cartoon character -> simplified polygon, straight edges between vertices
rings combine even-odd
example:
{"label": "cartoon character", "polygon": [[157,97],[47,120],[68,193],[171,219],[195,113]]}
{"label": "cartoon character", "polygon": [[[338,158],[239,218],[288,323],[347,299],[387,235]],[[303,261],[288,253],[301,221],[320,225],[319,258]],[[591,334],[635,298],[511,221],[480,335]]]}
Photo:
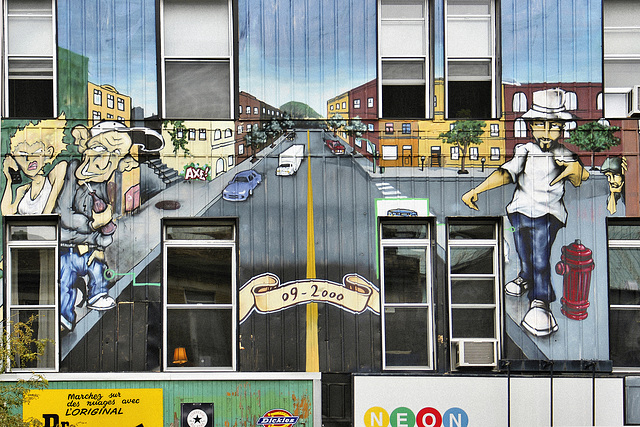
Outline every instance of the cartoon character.
{"label": "cartoon character", "polygon": [[156,151],[162,148],[163,142],[161,135],[151,129],[143,128],[127,128],[123,123],[112,121],[104,121],[89,129],[81,125],[72,128],[72,135],[82,157],[80,161],[76,160],[72,161],[66,175],[65,182],[58,205],[61,216],[61,272],[60,276],[61,298],[61,324],[71,332],[75,326],[76,318],[75,307],[77,291],[75,283],[78,278],[85,278],[87,286],[87,303],[89,308],[96,310],[108,310],[115,306],[115,300],[108,295],[108,284],[104,274],[106,267],[104,250],[112,243],[116,226],[114,222],[112,197],[115,185],[110,180],[116,171],[124,172],[138,167],[134,145],[139,145],[146,151]]}
{"label": "cartoon character", "polygon": [[576,155],[558,141],[563,132],[564,122],[576,118],[565,108],[565,93],[561,88],[533,92],[533,107],[521,117],[528,122],[535,141],[515,146],[513,158],[503,164],[479,185],[463,195],[462,200],[470,208],[478,210],[476,203],[479,193],[511,183],[516,184],[512,200],[506,207],[509,219],[514,229],[515,246],[520,259],[521,267],[518,277],[505,285],[505,294],[518,297],[528,292],[530,306],[521,323],[522,327],[534,336],[546,336],[558,330],[557,322],[550,309],[550,304],[556,297],[551,281],[550,252],[558,232],[566,223],[567,214],[564,202],[564,181],[568,180],[577,187],[590,176]]}
{"label": "cartoon character", "polygon": [[[6,155],[3,164],[3,171],[7,181],[1,204],[2,214],[7,215],[19,214],[24,215],[47,214],[52,212],[60,192],[62,188],[67,167],[67,161],[59,161],[45,177],[44,169],[47,164],[52,163],[65,147],[63,140],[64,127],[66,121],[63,113],[58,119],[44,120],[36,124],[30,124],[17,131],[10,141],[10,154]],[[14,198],[12,183],[20,183],[21,179],[20,170],[30,181],[18,187]]]}
{"label": "cartoon character", "polygon": [[607,201],[607,210],[613,215],[617,210],[617,203],[621,198],[624,203],[624,176],[627,169],[627,163],[625,157],[607,157],[603,163],[600,169],[602,173],[606,176],[608,181],[610,194]]}

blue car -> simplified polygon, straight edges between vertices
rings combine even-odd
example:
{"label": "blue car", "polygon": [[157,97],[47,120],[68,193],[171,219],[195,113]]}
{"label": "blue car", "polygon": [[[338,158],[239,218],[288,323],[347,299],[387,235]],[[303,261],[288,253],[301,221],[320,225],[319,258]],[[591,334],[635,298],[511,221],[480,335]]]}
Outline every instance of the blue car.
{"label": "blue car", "polygon": [[261,175],[253,170],[248,170],[237,173],[234,177],[223,191],[223,199],[230,201],[241,201],[246,200],[249,196],[253,194],[253,190],[261,183],[262,179]]}

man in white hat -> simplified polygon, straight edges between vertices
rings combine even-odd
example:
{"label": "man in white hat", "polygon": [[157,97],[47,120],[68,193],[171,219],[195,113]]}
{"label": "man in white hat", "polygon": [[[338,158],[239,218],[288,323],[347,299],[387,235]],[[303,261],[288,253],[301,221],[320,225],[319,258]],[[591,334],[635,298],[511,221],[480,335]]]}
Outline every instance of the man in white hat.
{"label": "man in white hat", "polygon": [[533,107],[521,117],[528,121],[535,142],[516,145],[512,159],[503,164],[480,184],[463,195],[462,200],[470,208],[478,210],[476,203],[479,193],[511,183],[517,184],[512,199],[506,208],[509,219],[514,229],[514,240],[521,264],[519,276],[505,285],[505,294],[512,296],[522,296],[528,291],[530,306],[521,323],[524,329],[536,336],[546,336],[558,330],[557,322],[550,309],[550,303],[556,299],[551,280],[550,253],[558,231],[565,226],[567,214],[563,199],[565,179],[577,187],[590,176],[575,154],[558,142],[563,131],[565,121],[576,118],[565,108],[565,92],[560,88],[533,92]]}

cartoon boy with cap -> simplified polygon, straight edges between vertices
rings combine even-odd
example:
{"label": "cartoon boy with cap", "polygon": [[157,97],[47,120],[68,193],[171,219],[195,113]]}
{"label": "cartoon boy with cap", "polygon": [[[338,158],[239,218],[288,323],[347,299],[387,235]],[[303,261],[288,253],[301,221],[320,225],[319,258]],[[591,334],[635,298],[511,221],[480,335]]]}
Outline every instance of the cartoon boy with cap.
{"label": "cartoon boy with cap", "polygon": [[480,184],[463,195],[462,200],[470,208],[478,210],[476,203],[479,193],[511,183],[516,184],[512,199],[506,208],[509,219],[514,229],[515,246],[520,259],[521,267],[518,277],[505,285],[505,294],[518,297],[528,292],[530,306],[521,323],[522,327],[534,336],[546,336],[558,330],[557,322],[549,306],[556,298],[551,281],[550,252],[558,232],[566,223],[567,214],[564,202],[564,181],[567,180],[577,187],[589,176],[578,157],[558,141],[563,131],[565,122],[576,117],[565,108],[565,92],[558,88],[533,92],[533,107],[521,117],[528,122],[535,141],[516,145],[513,157],[502,165]]}
{"label": "cartoon boy with cap", "polygon": [[62,248],[60,285],[61,289],[61,323],[69,332],[75,327],[76,317],[75,309],[77,290],[75,283],[78,278],[85,278],[87,286],[87,303],[89,308],[96,310],[107,310],[115,307],[115,301],[108,293],[108,283],[104,276],[106,267],[104,250],[112,243],[115,230],[112,201],[115,190],[111,178],[116,171],[124,172],[138,167],[136,151],[131,149],[137,144],[145,151],[158,151],[165,145],[160,134],[148,128],[128,128],[123,123],[114,121],[102,121],[90,129],[82,125],[75,126],[71,132],[82,159],[71,161],[68,168],[64,186],[59,199],[59,211],[61,218],[61,244]]}

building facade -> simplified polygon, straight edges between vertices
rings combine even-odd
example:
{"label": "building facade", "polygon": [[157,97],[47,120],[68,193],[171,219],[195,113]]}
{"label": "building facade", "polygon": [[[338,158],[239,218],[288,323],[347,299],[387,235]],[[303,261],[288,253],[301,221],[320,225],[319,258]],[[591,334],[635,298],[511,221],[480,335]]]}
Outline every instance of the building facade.
{"label": "building facade", "polygon": [[640,425],[640,172],[638,32],[640,5],[631,0],[568,0],[556,3],[515,0],[361,0],[309,2],[294,0],[82,0],[4,0],[0,97],[2,165],[2,317],[9,333],[34,316],[33,337],[50,340],[38,361],[16,360],[0,380],[11,383],[37,372],[47,377],[50,386],[23,407],[23,415],[47,425],[244,426],[424,426]]}

